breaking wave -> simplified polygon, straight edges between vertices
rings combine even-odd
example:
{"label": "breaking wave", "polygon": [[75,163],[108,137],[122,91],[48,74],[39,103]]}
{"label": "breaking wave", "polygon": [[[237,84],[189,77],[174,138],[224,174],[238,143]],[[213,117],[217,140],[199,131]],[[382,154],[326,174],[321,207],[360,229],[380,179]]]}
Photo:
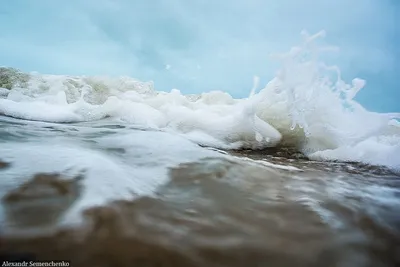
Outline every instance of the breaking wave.
{"label": "breaking wave", "polygon": [[154,128],[176,133],[202,145],[225,149],[260,149],[281,145],[295,146],[313,160],[327,160],[355,161],[378,165],[383,165],[400,170],[400,131],[399,122],[400,114],[376,113],[368,111],[355,101],[354,97],[365,86],[365,81],[357,78],[353,79],[349,85],[341,77],[340,69],[336,66],[327,66],[321,58],[321,54],[334,48],[317,46],[316,39],[324,37],[324,31],[311,36],[303,32],[304,42],[285,53],[274,56],[281,62],[281,67],[274,78],[262,89],[258,91],[258,77],[254,78],[254,86],[248,98],[236,99],[226,92],[218,91],[206,92],[199,95],[185,95],[176,89],[166,92],[156,91],[152,82],[142,82],[129,77],[111,78],[107,77],[50,75],[31,73],[27,74],[11,68],[1,68],[0,77],[0,114],[22,119],[62,123],[101,120],[106,118],[145,127]]}

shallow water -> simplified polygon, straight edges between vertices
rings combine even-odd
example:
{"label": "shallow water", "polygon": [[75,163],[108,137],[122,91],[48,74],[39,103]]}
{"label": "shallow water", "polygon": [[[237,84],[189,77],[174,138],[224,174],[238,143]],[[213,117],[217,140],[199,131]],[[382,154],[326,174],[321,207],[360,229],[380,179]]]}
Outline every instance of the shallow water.
{"label": "shallow water", "polygon": [[66,124],[36,122],[0,117],[0,164],[1,228],[1,252],[39,259],[71,259],[74,266],[374,266],[397,266],[400,262],[400,176],[388,168],[355,163],[325,162],[309,160],[294,150],[282,148],[268,149],[256,152],[251,150],[225,151],[199,146],[178,135],[163,131],[147,129],[107,120]]}

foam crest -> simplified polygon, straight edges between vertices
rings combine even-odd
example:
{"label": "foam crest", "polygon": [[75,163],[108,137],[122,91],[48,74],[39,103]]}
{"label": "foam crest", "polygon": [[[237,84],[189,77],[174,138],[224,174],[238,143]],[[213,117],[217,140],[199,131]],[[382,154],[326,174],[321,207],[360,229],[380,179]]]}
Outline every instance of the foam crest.
{"label": "foam crest", "polygon": [[161,129],[179,134],[197,143],[222,149],[243,148],[259,149],[280,145],[293,145],[314,159],[359,161],[374,164],[380,164],[399,168],[400,142],[399,113],[381,114],[368,111],[355,101],[355,96],[367,84],[364,80],[357,78],[353,79],[350,84],[343,81],[339,66],[327,66],[320,58],[325,53],[339,50],[334,47],[318,45],[318,39],[324,37],[324,31],[313,35],[303,32],[303,42],[286,53],[273,55],[281,63],[281,67],[274,79],[258,92],[260,77],[254,77],[254,85],[248,97],[243,99],[235,99],[226,92],[218,91],[205,92],[199,95],[185,95],[176,89],[166,92],[156,91],[152,82],[143,82],[127,77],[114,78],[98,77],[43,75],[35,73],[23,75],[17,71],[2,72],[13,77],[7,78],[7,86],[13,89],[7,92],[3,87],[0,96],[0,113],[17,118],[55,122],[89,121],[107,118],[151,128]]}

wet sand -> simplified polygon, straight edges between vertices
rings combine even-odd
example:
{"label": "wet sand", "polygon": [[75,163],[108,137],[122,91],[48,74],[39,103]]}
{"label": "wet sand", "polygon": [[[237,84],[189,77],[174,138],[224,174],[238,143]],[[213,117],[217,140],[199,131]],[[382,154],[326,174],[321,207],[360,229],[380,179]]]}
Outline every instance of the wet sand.
{"label": "wet sand", "polygon": [[[82,212],[86,222],[79,227],[47,230],[79,197],[81,177],[67,180],[56,174],[39,174],[3,198],[3,205],[8,208],[7,222],[15,231],[2,234],[1,252],[5,258],[17,255],[43,260],[72,260],[72,266],[186,266],[244,266],[372,266],[400,266],[400,214],[398,205],[373,202],[368,194],[358,194],[357,190],[366,192],[371,184],[399,189],[399,178],[390,172],[377,175],[361,169],[351,174],[335,167],[337,173],[325,171],[321,163],[315,163],[321,168],[305,167],[306,171],[299,172],[287,171],[222,159],[210,158],[178,166],[170,170],[171,181],[160,188],[154,196],[124,201],[115,201],[106,206],[91,208]],[[19,209],[35,206],[35,214],[29,213],[22,216]],[[298,160],[285,163],[305,165]],[[336,192],[331,190],[339,185]],[[325,167],[332,165],[325,163]]]}

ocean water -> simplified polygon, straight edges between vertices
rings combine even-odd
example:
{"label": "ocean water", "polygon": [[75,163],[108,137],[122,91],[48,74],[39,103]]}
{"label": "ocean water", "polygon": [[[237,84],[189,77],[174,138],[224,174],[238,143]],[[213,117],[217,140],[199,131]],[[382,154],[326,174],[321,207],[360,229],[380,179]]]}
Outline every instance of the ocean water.
{"label": "ocean water", "polygon": [[[168,260],[175,257],[189,261],[174,266],[243,266],[250,263],[272,266],[292,266],[296,261],[301,266],[393,266],[398,263],[400,215],[399,211],[400,131],[400,113],[378,113],[369,111],[353,99],[366,83],[360,78],[344,81],[339,66],[329,66],[321,57],[336,48],[317,43],[326,33],[309,34],[303,31],[302,42],[285,52],[273,56],[281,65],[274,78],[262,86],[256,76],[248,97],[238,99],[223,91],[187,95],[174,88],[169,92],[157,91],[153,83],[128,77],[76,76],[26,73],[10,68],[0,68],[0,160],[4,167],[0,171],[0,196],[4,199],[0,212],[3,236],[26,236],[22,241],[8,240],[10,248],[18,251],[32,249],[43,259],[55,252],[40,237],[65,226],[80,226],[84,220],[83,211],[94,221],[105,220],[107,237],[120,249],[116,252],[103,239],[101,248],[111,254],[103,259],[104,266],[112,266],[113,253],[129,255],[129,246],[146,247],[148,242],[158,247],[147,248],[164,259],[157,263],[147,256],[144,261],[153,266],[167,265]],[[49,189],[29,185],[29,179],[38,174],[58,174],[64,177],[83,176],[82,191],[58,205],[58,197],[46,199]],[[72,241],[52,237],[51,241],[65,247],[74,246]],[[120,236],[139,238],[133,244],[123,246]],[[144,256],[138,253],[120,264],[125,267]],[[57,257],[73,257],[71,250],[59,249]],[[94,241],[82,249],[95,258],[97,254],[93,252]],[[6,196],[20,187],[22,191],[14,199]],[[115,226],[109,217],[121,218],[121,225]],[[179,256],[159,251],[160,248],[179,252]],[[83,266],[83,258],[73,258]],[[91,233],[98,239],[101,232]],[[43,176],[36,181],[48,181]],[[46,219],[35,221],[38,216]]]}

